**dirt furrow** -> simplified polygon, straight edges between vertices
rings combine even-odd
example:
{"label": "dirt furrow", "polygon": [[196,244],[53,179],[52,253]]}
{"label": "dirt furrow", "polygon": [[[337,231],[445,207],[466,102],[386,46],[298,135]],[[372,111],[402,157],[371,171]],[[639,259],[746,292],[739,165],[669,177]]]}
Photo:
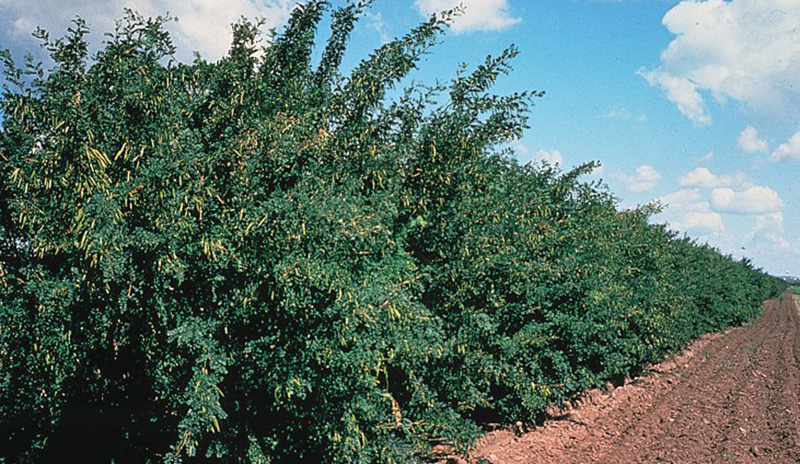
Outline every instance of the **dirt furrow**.
{"label": "dirt furrow", "polygon": [[740,463],[785,462],[781,456],[785,441],[776,436],[770,424],[776,423],[775,409],[772,405],[784,403],[779,390],[785,370],[779,369],[781,351],[795,336],[795,327],[786,324],[785,316],[787,312],[771,304],[765,311],[764,316],[755,323],[769,322],[767,333],[753,333],[749,338],[763,337],[764,343],[757,348],[753,345],[747,349],[749,358],[746,369],[740,377],[743,381],[734,401],[730,405],[732,412],[731,421],[722,441],[717,447],[713,441],[706,455],[708,462],[735,462]]}
{"label": "dirt furrow", "polygon": [[[732,456],[734,452],[730,442],[746,431],[737,421],[738,405],[742,401],[752,376],[728,375],[732,372],[749,374],[752,369],[753,354],[769,342],[775,323],[771,318],[760,318],[755,324],[728,332],[719,342],[709,345],[683,373],[683,378],[677,388],[665,393],[658,403],[649,408],[641,421],[626,431],[625,439],[613,445],[608,453],[589,457],[582,462],[613,463],[670,461],[685,462],[690,459],[708,463],[713,456],[724,455]],[[717,378],[717,382],[707,383],[708,378]],[[708,442],[712,446],[702,446]]]}
{"label": "dirt furrow", "polygon": [[786,326],[790,328],[791,333],[781,349],[782,359],[785,369],[780,371],[782,375],[779,381],[780,388],[775,390],[778,392],[774,397],[774,401],[770,406],[776,415],[776,426],[773,433],[785,444],[785,449],[781,452],[786,454],[787,459],[793,459],[785,462],[800,462],[800,309],[795,298],[786,300],[794,307],[794,311],[786,311]]}
{"label": "dirt furrow", "polygon": [[[767,303],[762,315],[750,324],[719,334],[704,337],[674,359],[654,367],[654,374],[629,382],[622,387],[605,392],[591,392],[579,405],[532,431],[518,436],[510,430],[500,430],[490,433],[466,462],[501,464],[571,463],[626,464],[649,462],[682,463],[800,463],[800,310],[791,295],[787,293],[780,298]],[[465,459],[452,457],[449,462],[465,462]]]}

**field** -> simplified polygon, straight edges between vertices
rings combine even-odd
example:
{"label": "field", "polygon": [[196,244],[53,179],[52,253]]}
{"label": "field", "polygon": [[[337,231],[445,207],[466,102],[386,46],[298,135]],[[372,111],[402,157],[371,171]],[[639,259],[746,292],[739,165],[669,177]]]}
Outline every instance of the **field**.
{"label": "field", "polygon": [[[553,415],[544,425],[520,436],[508,430],[496,430],[481,441],[471,462],[502,464],[557,462],[567,464],[588,463],[621,464],[651,462],[707,463],[714,462],[759,463],[781,463],[800,462],[800,316],[796,295],[786,291],[780,298],[767,302],[762,316],[750,323],[723,333],[704,336],[677,357],[654,367],[649,375],[608,391],[597,390],[585,397],[577,406]],[[449,462],[465,462],[452,457]]]}

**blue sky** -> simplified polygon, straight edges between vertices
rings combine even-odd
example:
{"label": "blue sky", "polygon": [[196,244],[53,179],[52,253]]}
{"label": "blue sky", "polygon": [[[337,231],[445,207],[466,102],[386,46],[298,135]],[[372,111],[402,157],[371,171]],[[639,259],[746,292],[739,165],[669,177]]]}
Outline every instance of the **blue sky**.
{"label": "blue sky", "polygon": [[[409,30],[431,13],[462,3],[467,9],[413,78],[426,83],[453,77],[460,62],[474,66],[514,43],[521,51],[511,75],[501,79],[495,90],[500,93],[528,90],[546,90],[531,114],[530,129],[514,147],[520,162],[556,161],[565,169],[593,159],[604,165],[595,175],[605,180],[623,208],[660,200],[666,209],[653,220],[669,223],[672,228],[737,257],[746,256],[770,273],[800,275],[800,28],[800,2],[792,0],[377,0],[354,34],[348,59],[351,65],[384,42]],[[92,40],[99,42],[126,5],[150,16],[170,12],[180,20],[170,27],[181,58],[188,60],[195,49],[211,60],[222,56],[229,43],[229,25],[241,16],[265,16],[269,25],[280,26],[295,3],[291,0],[41,0],[0,0],[0,44],[21,57],[25,51],[38,51],[29,33],[39,24],[59,36],[76,15],[84,16],[96,32]]]}

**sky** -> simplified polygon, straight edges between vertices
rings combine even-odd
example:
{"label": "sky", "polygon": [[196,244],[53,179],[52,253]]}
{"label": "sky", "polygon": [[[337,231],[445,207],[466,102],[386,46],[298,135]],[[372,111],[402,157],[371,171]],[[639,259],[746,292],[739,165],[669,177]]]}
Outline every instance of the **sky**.
{"label": "sky", "polygon": [[[746,257],[772,275],[800,275],[800,0],[377,0],[356,28],[344,66],[352,66],[381,44],[400,36],[432,14],[462,4],[466,9],[413,76],[417,82],[430,83],[452,79],[461,63],[473,68],[513,44],[521,50],[510,75],[501,78],[494,90],[500,94],[542,89],[547,93],[532,110],[529,129],[513,147],[520,163],[557,163],[565,170],[589,161],[599,161],[603,166],[592,174],[607,184],[623,209],[658,201],[665,209],[652,219],[736,258]],[[31,33],[39,25],[60,37],[77,15],[85,19],[93,31],[89,41],[99,45],[127,6],[147,16],[170,14],[178,19],[169,26],[180,60],[190,61],[195,50],[210,61],[222,57],[230,44],[230,25],[241,17],[266,19],[265,29],[283,25],[296,0],[0,0],[0,47],[7,48],[20,60],[26,52],[42,54]]]}

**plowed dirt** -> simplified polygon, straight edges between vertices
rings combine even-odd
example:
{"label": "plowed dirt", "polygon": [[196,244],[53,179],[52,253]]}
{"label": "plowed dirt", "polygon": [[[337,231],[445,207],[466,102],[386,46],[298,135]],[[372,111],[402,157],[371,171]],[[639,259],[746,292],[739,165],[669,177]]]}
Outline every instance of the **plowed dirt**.
{"label": "plowed dirt", "polygon": [[451,464],[468,462],[478,464],[535,464],[539,463],[590,464],[678,463],[682,464],[737,463],[800,463],[800,310],[793,294],[787,292],[778,299],[765,303],[763,314],[752,322],[724,333],[705,336],[673,359],[654,367],[651,375],[631,381],[618,388],[591,392],[573,408],[560,411],[544,424],[529,431],[506,429],[489,433],[468,458],[450,456],[441,461]]}

